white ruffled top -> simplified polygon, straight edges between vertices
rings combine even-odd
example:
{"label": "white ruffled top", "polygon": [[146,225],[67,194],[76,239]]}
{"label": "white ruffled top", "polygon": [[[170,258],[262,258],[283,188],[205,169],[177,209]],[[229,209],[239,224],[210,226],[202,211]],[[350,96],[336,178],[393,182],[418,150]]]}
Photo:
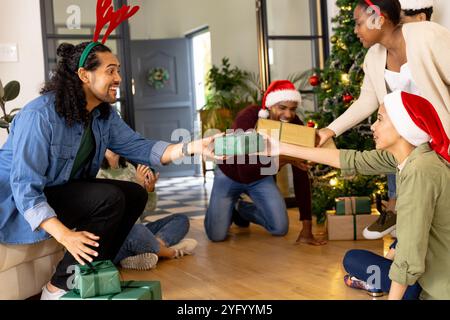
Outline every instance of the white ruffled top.
{"label": "white ruffled top", "polygon": [[412,77],[412,74],[407,62],[401,68],[400,72],[394,72],[387,69],[385,71],[385,79],[388,87],[388,91],[393,92],[397,90],[405,91],[406,92],[417,95],[420,95],[420,92]]}

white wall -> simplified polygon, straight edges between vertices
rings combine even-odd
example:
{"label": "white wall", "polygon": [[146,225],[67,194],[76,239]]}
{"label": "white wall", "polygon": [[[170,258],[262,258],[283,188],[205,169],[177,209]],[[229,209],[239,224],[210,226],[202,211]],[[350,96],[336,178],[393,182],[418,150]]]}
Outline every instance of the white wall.
{"label": "white wall", "polygon": [[223,57],[229,57],[232,65],[236,65],[243,69],[254,72],[258,72],[256,17],[255,0],[150,0],[132,0],[130,4],[137,4],[141,5],[141,10],[130,22],[130,30],[132,39],[156,39],[184,37],[189,32],[203,26],[209,26],[211,34],[212,58],[213,64],[220,65]]}
{"label": "white wall", "polygon": [[435,1],[435,5],[433,21],[434,21],[441,24],[447,28],[450,29],[450,1],[448,0],[433,0]]}
{"label": "white wall", "polygon": [[[21,86],[21,92],[18,98],[12,101],[7,103],[7,109],[22,107],[28,102],[38,96],[39,90],[44,81],[44,61],[41,30],[40,9],[39,0],[0,0],[0,43],[17,43],[19,60],[18,62],[0,62],[0,75],[3,85],[12,80],[16,80],[20,82]],[[0,147],[6,140],[6,130],[0,128]]]}
{"label": "white wall", "polygon": [[[450,0],[434,0],[434,10],[433,21],[442,25],[449,29],[450,29]],[[331,27],[332,27],[331,20],[332,17],[339,13],[339,9],[336,5],[336,0],[327,0],[328,4],[329,22],[330,31],[330,35],[332,34]]]}

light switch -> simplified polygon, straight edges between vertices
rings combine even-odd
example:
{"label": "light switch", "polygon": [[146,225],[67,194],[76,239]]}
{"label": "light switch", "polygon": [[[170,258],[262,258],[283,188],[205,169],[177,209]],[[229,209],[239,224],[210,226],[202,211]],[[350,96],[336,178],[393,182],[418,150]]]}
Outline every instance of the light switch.
{"label": "light switch", "polygon": [[0,62],[18,62],[18,57],[17,44],[0,44]]}

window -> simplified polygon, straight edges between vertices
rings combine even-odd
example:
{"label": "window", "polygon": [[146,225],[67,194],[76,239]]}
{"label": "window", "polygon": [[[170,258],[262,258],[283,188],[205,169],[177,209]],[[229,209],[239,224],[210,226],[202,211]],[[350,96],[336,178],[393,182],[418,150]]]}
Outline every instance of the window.
{"label": "window", "polygon": [[[286,79],[288,76],[316,68],[323,68],[329,54],[327,16],[327,5],[326,0],[257,0],[258,18],[259,48],[261,79],[265,89],[271,81],[279,79]],[[304,100],[304,108],[313,111],[316,107],[311,87],[304,87],[300,92],[308,98]]]}
{"label": "window", "polygon": [[[92,40],[96,23],[96,1],[76,0],[41,0],[41,15],[45,64],[45,77],[47,82],[51,76],[51,71],[55,69],[57,61],[56,52],[59,45],[64,42],[75,44],[79,44],[80,42]],[[134,117],[132,107],[131,80],[130,76],[131,72],[126,72],[132,68],[129,64],[129,31],[128,22],[124,22],[110,35],[105,45],[109,47],[113,53],[117,55],[122,65],[122,80],[121,89],[118,95],[118,101],[114,106],[120,113],[126,122],[134,129]],[[116,9],[127,3],[127,0],[114,0],[114,6]]]}

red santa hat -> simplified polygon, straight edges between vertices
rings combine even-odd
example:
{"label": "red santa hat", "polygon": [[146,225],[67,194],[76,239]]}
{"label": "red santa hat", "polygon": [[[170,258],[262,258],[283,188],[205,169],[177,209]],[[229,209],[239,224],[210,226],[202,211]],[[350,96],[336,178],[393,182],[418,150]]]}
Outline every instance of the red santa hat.
{"label": "red santa hat", "polygon": [[450,162],[449,148],[450,144],[449,139],[444,130],[442,122],[432,104],[424,98],[416,95],[400,91],[396,91],[384,97],[384,104],[388,114],[394,126],[400,135],[412,145],[417,146],[429,142],[432,148],[441,156],[445,159]]}
{"label": "red santa hat", "polygon": [[295,87],[293,83],[287,80],[278,80],[271,83],[264,95],[262,102],[262,108],[259,112],[259,118],[263,118],[265,119],[269,118],[269,111],[272,106],[280,102],[285,101],[293,101],[301,104],[301,95]]}
{"label": "red santa hat", "polygon": [[402,10],[421,10],[431,8],[434,6],[434,0],[400,0]]}

